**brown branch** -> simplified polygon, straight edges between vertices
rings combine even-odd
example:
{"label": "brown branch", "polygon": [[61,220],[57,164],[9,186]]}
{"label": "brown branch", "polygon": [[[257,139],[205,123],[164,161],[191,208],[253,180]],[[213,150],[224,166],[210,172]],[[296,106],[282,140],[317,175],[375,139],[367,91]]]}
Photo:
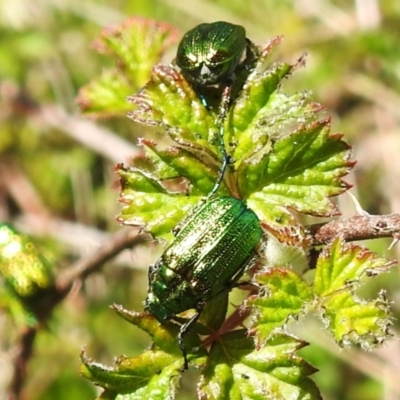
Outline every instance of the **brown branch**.
{"label": "brown branch", "polygon": [[34,327],[25,327],[18,344],[17,352],[14,362],[14,369],[10,387],[7,396],[7,400],[15,400],[19,399],[25,382],[27,365],[32,355],[35,340],[38,330],[47,323],[56,307],[67,295],[75,282],[84,279],[92,273],[97,271],[108,261],[125,249],[131,248],[148,240],[149,235],[140,235],[138,229],[132,228],[125,228],[112,235],[109,239],[97,249],[87,256],[83,257],[66,271],[56,278],[55,284],[51,287],[44,290],[38,300],[32,305],[31,310],[37,318],[38,322]]}
{"label": "brown branch", "polygon": [[13,363],[14,365],[14,370],[9,390],[7,394],[7,400],[19,400],[21,397],[24,382],[26,378],[27,368],[29,360],[33,353],[34,342],[37,334],[37,327],[26,326],[23,331],[17,345],[16,352]]}
{"label": "brown branch", "polygon": [[374,215],[359,215],[346,219],[335,220],[325,223],[311,225],[306,228],[312,240],[312,246],[316,246],[325,244],[340,236],[347,241],[353,241],[392,237],[396,239],[400,238],[400,214]]}
{"label": "brown branch", "polygon": [[64,292],[65,290],[69,290],[74,282],[78,280],[82,280],[94,272],[98,271],[104,264],[125,249],[133,247],[143,243],[149,240],[149,235],[145,234],[139,234],[139,230],[134,228],[125,228],[116,233],[96,250],[87,256],[83,257],[57,278],[55,285],[58,291]]}
{"label": "brown branch", "polygon": [[114,162],[121,162],[121,160],[129,160],[140,153],[137,147],[133,146],[132,144],[115,133],[101,126],[95,122],[81,117],[69,114],[60,107],[54,106],[47,106],[38,109],[35,115],[37,121],[47,126],[59,129],[82,144],[86,147]]}

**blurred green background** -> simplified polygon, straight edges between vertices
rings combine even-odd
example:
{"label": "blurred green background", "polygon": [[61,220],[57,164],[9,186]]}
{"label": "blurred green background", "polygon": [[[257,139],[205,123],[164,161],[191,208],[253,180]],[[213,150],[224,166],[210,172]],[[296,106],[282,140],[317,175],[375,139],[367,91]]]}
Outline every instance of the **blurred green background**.
{"label": "blurred green background", "polygon": [[[9,222],[32,237],[45,254],[53,260],[56,273],[69,267],[75,260],[94,251],[113,232],[120,228],[114,218],[118,211],[118,187],[113,169],[116,162],[125,162],[136,153],[137,137],[152,134],[125,117],[100,120],[83,119],[75,102],[79,89],[98,76],[112,61],[91,49],[91,44],[104,27],[117,24],[131,16],[141,16],[168,22],[184,33],[199,23],[224,20],[243,25],[252,41],[260,45],[276,35],[284,35],[285,39],[275,57],[291,62],[308,52],[306,67],[299,70],[285,85],[284,91],[313,90],[315,101],[327,106],[326,115],[333,116],[332,131],[342,133],[354,147],[355,171],[345,180],[354,185],[352,190],[365,210],[373,214],[400,213],[400,2],[395,0],[295,0],[214,0],[138,0],[134,1],[56,0],[0,0],[0,221]],[[147,288],[147,266],[156,260],[160,248],[150,244],[125,253],[77,286],[55,311],[48,328],[40,332],[29,367],[23,398],[27,400],[74,399],[94,399],[97,391],[93,385],[79,377],[79,354],[84,343],[88,354],[96,360],[111,365],[115,355],[138,355],[149,343],[148,337],[117,317],[108,305],[119,302],[129,309],[142,310]],[[317,322],[310,318],[295,330],[303,338],[313,344],[301,354],[321,371],[314,376],[325,399],[400,399],[400,343],[395,339],[372,354],[354,350],[339,350]],[[0,399],[6,398],[19,332],[18,326],[8,314],[0,312]],[[376,279],[362,295],[369,298],[382,288],[387,289],[395,318],[400,314],[399,274],[395,266],[392,272]],[[378,240],[366,244],[379,254],[400,259],[400,245],[388,250],[391,240]],[[346,194],[336,200],[344,216],[355,214],[354,202]],[[179,399],[190,399],[195,397],[189,377],[184,380]],[[175,48],[163,60],[167,63],[174,58]],[[395,319],[393,329],[398,338],[399,324]]]}

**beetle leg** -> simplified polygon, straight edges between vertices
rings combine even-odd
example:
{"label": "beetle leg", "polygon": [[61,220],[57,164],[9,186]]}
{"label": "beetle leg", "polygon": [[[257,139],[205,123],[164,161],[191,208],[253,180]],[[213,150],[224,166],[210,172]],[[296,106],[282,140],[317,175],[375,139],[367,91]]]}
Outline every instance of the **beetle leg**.
{"label": "beetle leg", "polygon": [[[224,126],[231,102],[232,90],[232,86],[235,80],[235,73],[234,73],[223,82],[224,88],[222,94],[218,112],[218,118],[217,123],[219,130],[218,136],[221,155],[222,155],[222,164],[217,181],[208,196],[209,197],[213,196],[217,191],[223,180],[226,169],[228,165],[233,163],[233,159],[227,154],[224,141]],[[247,43],[244,62],[237,67],[237,69],[251,69],[260,56],[260,52],[257,46],[254,45],[250,40],[246,38]],[[204,104],[205,99],[201,96],[201,100]]]}
{"label": "beetle leg", "polygon": [[198,94],[201,102],[204,107],[205,107],[207,111],[210,111],[211,109],[210,105],[208,104],[206,96],[200,91],[200,87],[198,90]]}
{"label": "beetle leg", "polygon": [[156,265],[157,264],[153,264],[149,266],[148,275],[149,282],[151,282],[154,276],[154,275],[158,269]]}
{"label": "beetle leg", "polygon": [[204,305],[204,303],[202,302],[196,305],[196,313],[185,323],[181,326],[178,336],[178,345],[181,350],[184,360],[184,364],[181,372],[185,372],[188,368],[187,352],[186,349],[184,342],[184,337],[188,334],[190,330],[195,324],[199,318]]}
{"label": "beetle leg", "polygon": [[207,197],[213,196],[217,191],[221,184],[222,183],[227,166],[231,163],[231,159],[226,151],[224,139],[224,125],[227,114],[229,109],[231,93],[232,81],[233,80],[229,79],[223,91],[219,108],[218,119],[217,123],[219,131],[218,136],[220,150],[222,157],[222,163],[221,168],[219,172],[218,178],[213,188]]}
{"label": "beetle leg", "polygon": [[237,283],[233,286],[236,288],[241,288],[244,290],[248,290],[259,289],[259,286],[250,280],[246,280],[246,281],[235,282]]}
{"label": "beetle leg", "polygon": [[[232,289],[241,285],[238,281],[249,267],[254,259],[255,259],[255,255],[253,253],[244,263],[242,267],[237,271],[227,283],[226,287],[219,292],[215,294],[215,297],[219,296],[223,292],[232,290]],[[252,283],[250,282],[244,282],[242,283],[247,284]]]}
{"label": "beetle leg", "polygon": [[258,46],[257,46],[251,41],[247,38],[246,39],[247,44],[246,46],[245,57],[243,61],[239,64],[236,70],[249,70],[253,69],[255,62],[260,58],[261,54],[261,52]]}
{"label": "beetle leg", "polygon": [[220,130],[219,138],[220,142],[220,147],[222,155],[222,163],[217,180],[214,186],[210,192],[207,197],[211,197],[216,193],[220,186],[223,180],[224,176],[227,166],[230,162],[230,158],[227,154],[225,148],[223,138],[223,133],[221,133],[221,131],[223,132],[223,128],[221,125]]}

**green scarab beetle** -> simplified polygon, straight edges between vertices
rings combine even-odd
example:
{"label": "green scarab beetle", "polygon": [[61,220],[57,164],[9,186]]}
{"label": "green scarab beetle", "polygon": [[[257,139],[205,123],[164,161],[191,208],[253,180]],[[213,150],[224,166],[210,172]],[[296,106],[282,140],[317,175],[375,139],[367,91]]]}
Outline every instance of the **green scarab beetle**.
{"label": "green scarab beetle", "polygon": [[204,87],[218,84],[222,90],[217,122],[218,130],[217,136],[222,157],[222,168],[217,182],[210,196],[216,192],[222,181],[226,168],[232,161],[230,157],[226,152],[224,144],[224,122],[229,109],[231,98],[231,89],[234,82],[235,73],[240,69],[248,69],[259,56],[259,50],[246,36],[246,30],[241,26],[222,21],[211,23],[202,23],[186,33],[179,44],[175,61],[185,78],[192,84],[204,106],[208,109],[210,108],[207,96],[203,91]]}
{"label": "green scarab beetle", "polygon": [[244,59],[250,42],[246,37],[245,29],[241,26],[232,24],[227,22],[220,21],[218,22],[201,24],[186,33],[179,44],[177,52],[176,61],[186,79],[196,85],[203,86],[218,84],[231,77],[238,66]]}
{"label": "green scarab beetle", "polygon": [[205,304],[212,299],[231,290],[243,274],[255,255],[262,233],[259,221],[255,213],[247,207],[244,202],[235,198],[226,196],[203,200],[193,210],[174,230],[175,238],[166,249],[159,260],[149,269],[149,290],[145,305],[145,309],[155,316],[158,321],[162,322],[175,317],[182,312],[193,308],[197,311],[192,318],[182,325],[178,337],[178,343],[184,358],[183,371],[188,368],[187,354],[184,343],[183,338],[198,319]]}

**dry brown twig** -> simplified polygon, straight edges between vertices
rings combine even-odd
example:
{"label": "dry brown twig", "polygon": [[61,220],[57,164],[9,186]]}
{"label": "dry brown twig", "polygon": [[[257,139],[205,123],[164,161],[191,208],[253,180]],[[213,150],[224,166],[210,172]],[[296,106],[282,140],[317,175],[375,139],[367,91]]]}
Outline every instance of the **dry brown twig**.
{"label": "dry brown twig", "polygon": [[314,224],[307,227],[307,229],[312,238],[312,245],[316,246],[325,244],[340,236],[347,242],[392,237],[397,240],[400,236],[400,214],[374,215],[362,214],[364,215],[356,215],[348,219],[336,220],[320,224]]}

